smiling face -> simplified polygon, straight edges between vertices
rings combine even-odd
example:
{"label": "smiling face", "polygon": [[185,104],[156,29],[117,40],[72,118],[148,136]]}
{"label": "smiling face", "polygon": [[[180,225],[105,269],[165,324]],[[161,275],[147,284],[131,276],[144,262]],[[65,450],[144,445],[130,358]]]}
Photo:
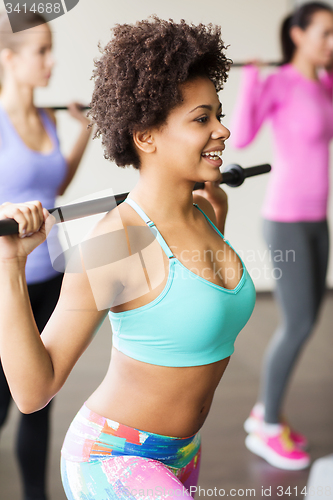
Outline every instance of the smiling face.
{"label": "smiling face", "polygon": [[21,35],[24,37],[22,45],[17,52],[13,52],[4,69],[11,71],[14,78],[20,83],[29,85],[33,87],[42,87],[47,86],[49,81],[54,64],[54,60],[52,54],[52,35],[50,30],[46,24],[33,28],[29,29],[26,33]]}
{"label": "smiling face", "polygon": [[[218,181],[222,177],[219,168],[222,164],[221,155],[225,147],[224,142],[230,135],[229,131],[221,122],[222,116],[222,108],[213,83],[208,78],[198,77],[181,85],[181,89],[183,98],[182,103],[171,111],[165,124],[157,129],[152,129],[151,135],[154,147],[149,158],[159,168],[163,166],[168,169],[168,175],[195,182],[212,181]],[[145,159],[140,155],[144,166]]]}
{"label": "smiling face", "polygon": [[298,51],[309,60],[317,67],[326,66],[332,63],[333,57],[333,15],[330,11],[320,10],[313,14],[310,23],[304,31],[298,27],[292,28],[291,35]]}

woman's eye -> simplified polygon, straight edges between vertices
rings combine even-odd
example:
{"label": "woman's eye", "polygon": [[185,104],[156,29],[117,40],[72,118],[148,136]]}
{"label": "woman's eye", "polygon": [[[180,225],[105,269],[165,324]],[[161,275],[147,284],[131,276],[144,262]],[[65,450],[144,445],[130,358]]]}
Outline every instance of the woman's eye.
{"label": "woman's eye", "polygon": [[208,117],[206,116],[202,116],[204,117],[197,118],[196,121],[198,121],[200,123],[206,123],[208,119]]}
{"label": "woman's eye", "polygon": [[[195,120],[199,122],[200,123],[206,123],[209,119],[209,117],[207,116],[202,116],[204,117],[200,117]],[[223,114],[219,114],[218,116],[217,114],[217,118],[221,123],[222,119],[226,116]]]}

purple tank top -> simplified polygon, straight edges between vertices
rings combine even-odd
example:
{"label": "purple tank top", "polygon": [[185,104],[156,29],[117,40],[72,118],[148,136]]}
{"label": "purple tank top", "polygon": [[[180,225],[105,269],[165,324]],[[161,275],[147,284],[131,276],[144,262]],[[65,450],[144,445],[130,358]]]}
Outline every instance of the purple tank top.
{"label": "purple tank top", "polygon": [[[54,144],[51,152],[46,154],[32,150],[23,142],[1,104],[0,105],[0,204],[7,202],[15,203],[39,200],[45,208],[52,208],[59,188],[66,176],[67,166],[65,159],[61,153],[55,125],[44,109],[38,109],[46,131]],[[34,250],[27,259],[26,272],[27,283],[32,284],[48,280],[58,275],[57,271],[53,269],[49,252],[53,255],[59,255],[61,251],[61,246],[57,236],[57,228],[54,227],[49,235],[48,240]]]}

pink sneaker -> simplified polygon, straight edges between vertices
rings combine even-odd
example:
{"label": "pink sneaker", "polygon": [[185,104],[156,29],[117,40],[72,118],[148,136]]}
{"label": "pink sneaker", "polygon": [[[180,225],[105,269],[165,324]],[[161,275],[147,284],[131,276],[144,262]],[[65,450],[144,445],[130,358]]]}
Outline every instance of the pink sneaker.
{"label": "pink sneaker", "polygon": [[[263,413],[256,411],[254,407],[251,411],[250,415],[244,423],[244,429],[248,434],[257,432],[260,428],[263,421]],[[280,423],[289,429],[289,434],[290,438],[299,448],[303,449],[307,449],[308,445],[307,438],[302,434],[297,432],[292,429],[291,428],[284,417]]]}
{"label": "pink sneaker", "polygon": [[310,456],[305,452],[296,446],[294,442],[290,438],[290,431],[287,426],[283,426],[281,432],[271,437],[260,430],[256,433],[251,433],[246,437],[245,442],[246,446],[250,451],[263,458],[270,464],[275,467],[288,470],[300,470],[309,466],[310,462]]}

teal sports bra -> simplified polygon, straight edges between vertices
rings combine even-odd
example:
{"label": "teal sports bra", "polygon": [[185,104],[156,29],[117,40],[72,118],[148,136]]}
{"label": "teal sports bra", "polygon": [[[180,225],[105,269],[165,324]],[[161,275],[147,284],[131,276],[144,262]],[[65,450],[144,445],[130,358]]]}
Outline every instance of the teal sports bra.
{"label": "teal sports bra", "polygon": [[[135,309],[116,313],[108,311],[113,333],[113,344],[115,348],[130,357],[140,361],[156,365],[174,367],[183,367],[204,365],[216,362],[230,356],[234,351],[234,341],[250,317],[255,303],[255,288],[242,260],[243,272],[240,281],[234,289],[226,289],[207,280],[187,269],[173,254],[155,225],[131,198],[124,199],[138,214],[151,230],[169,259],[168,279],[162,292],[151,302]],[[231,248],[229,243],[201,209],[195,204],[193,205],[203,213],[209,223]]]}

